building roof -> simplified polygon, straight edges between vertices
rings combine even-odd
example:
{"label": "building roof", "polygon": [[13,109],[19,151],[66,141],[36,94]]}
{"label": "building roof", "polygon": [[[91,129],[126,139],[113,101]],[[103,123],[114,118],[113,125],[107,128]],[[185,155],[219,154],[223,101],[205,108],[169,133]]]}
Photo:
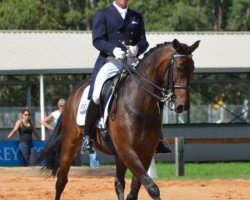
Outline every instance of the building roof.
{"label": "building roof", "polygon": [[[91,73],[96,59],[98,55],[98,51],[92,46],[92,38],[90,32],[82,31],[0,31],[0,74],[51,74],[74,73]],[[161,43],[177,39],[181,42],[191,45],[197,40],[201,40],[200,46],[193,54],[197,72],[250,72],[250,56],[248,55],[250,51],[250,32],[156,32],[147,32],[147,38],[151,48]]]}
{"label": "building roof", "polygon": [[166,40],[171,41],[176,38],[181,42],[191,45],[197,40],[201,40],[199,47],[193,53],[194,57],[193,57],[195,64],[197,72],[250,72],[250,56],[248,56],[250,49],[250,32],[186,32],[188,33],[182,32],[168,33],[153,33],[148,35],[148,38],[150,45],[155,45],[155,43]]}
{"label": "building roof", "polygon": [[90,32],[83,32],[53,31],[2,31],[0,34],[0,72],[7,74],[18,74],[57,73],[82,73],[91,72],[95,62],[98,53],[92,45],[91,36]]}

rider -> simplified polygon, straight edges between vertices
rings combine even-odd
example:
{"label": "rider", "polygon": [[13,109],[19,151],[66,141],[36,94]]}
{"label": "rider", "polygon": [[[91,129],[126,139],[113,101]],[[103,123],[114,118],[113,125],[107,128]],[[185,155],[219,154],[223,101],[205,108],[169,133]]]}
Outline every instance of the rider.
{"label": "rider", "polygon": [[[95,65],[91,80],[89,95],[90,102],[87,111],[82,143],[82,152],[92,153],[94,152],[92,146],[90,139],[91,139],[92,132],[95,128],[95,123],[99,113],[100,95],[103,83],[109,78],[117,74],[119,70],[124,66],[121,61],[126,56],[130,58],[134,58],[144,53],[149,45],[146,39],[143,19],[141,14],[128,8],[128,0],[115,0],[112,5],[106,8],[98,10],[93,18],[92,35],[93,43],[94,47],[100,51],[100,53],[95,64]],[[162,141],[160,145],[161,148],[160,153],[169,153],[170,149]],[[132,59],[131,64],[135,64]],[[125,50],[127,54],[125,56]],[[125,48],[124,42],[126,46]]]}

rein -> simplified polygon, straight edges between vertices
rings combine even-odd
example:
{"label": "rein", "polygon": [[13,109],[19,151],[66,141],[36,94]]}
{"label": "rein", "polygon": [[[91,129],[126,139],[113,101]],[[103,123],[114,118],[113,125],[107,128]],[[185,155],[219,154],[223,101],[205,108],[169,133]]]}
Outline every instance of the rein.
{"label": "rein", "polygon": [[[178,54],[174,51],[171,57],[171,59],[167,66],[166,70],[164,74],[168,73],[168,79],[167,83],[160,87],[148,79],[140,73],[138,72],[132,67],[122,60],[121,60],[126,69],[129,73],[133,79],[137,82],[138,85],[141,85],[141,82],[144,81],[146,82],[154,88],[158,90],[162,93],[163,96],[160,96],[154,93],[142,86],[143,90],[153,96],[161,102],[163,102],[163,103],[167,101],[174,95],[174,91],[177,89],[184,89],[190,92],[191,86],[187,85],[184,85],[174,84],[173,77],[173,70],[174,62],[176,62],[176,58],[184,57],[188,58],[192,58],[192,55],[188,55]],[[136,81],[134,74],[135,74],[141,78],[143,80]],[[165,87],[164,87],[165,85],[167,86]]]}

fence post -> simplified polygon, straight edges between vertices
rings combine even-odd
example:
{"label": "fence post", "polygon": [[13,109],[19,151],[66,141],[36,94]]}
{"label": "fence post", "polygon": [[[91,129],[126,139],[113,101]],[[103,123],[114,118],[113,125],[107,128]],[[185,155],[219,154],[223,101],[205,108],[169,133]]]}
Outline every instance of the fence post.
{"label": "fence post", "polygon": [[184,176],[184,138],[182,137],[176,137],[175,140],[175,154],[176,170],[176,176]]}

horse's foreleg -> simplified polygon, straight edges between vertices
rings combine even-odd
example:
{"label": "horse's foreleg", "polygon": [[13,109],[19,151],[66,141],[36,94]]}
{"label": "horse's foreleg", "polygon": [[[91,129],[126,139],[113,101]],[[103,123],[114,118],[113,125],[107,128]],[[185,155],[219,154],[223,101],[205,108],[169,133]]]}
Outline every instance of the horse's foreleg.
{"label": "horse's foreleg", "polygon": [[160,196],[160,192],[158,187],[153,181],[147,173],[143,175],[141,179],[141,182],[144,186],[149,194],[152,198],[152,199],[156,200],[160,200],[161,199]]}
{"label": "horse's foreleg", "polygon": [[117,195],[119,200],[124,200],[125,181],[125,175],[127,168],[121,160],[120,160],[116,157],[115,156],[116,162],[116,169],[115,186],[116,193]]}
{"label": "horse's foreleg", "polygon": [[124,155],[127,158],[123,158],[124,161],[126,165],[137,179],[145,188],[152,199],[156,200],[160,200],[160,192],[158,187],[153,181],[147,173],[146,169],[149,167],[151,159],[146,163],[145,164],[145,168],[144,166],[140,159],[135,152],[131,151],[129,152],[131,153]]}
{"label": "horse's foreleg", "polygon": [[67,147],[67,149],[63,150],[61,154],[60,162],[60,166],[59,170],[57,174],[56,191],[56,195],[55,200],[59,200],[64,189],[68,181],[68,173],[72,162],[74,158],[74,156],[76,152],[76,147],[72,146],[71,148]]}
{"label": "horse's foreleg", "polygon": [[131,186],[131,190],[129,194],[128,195],[126,200],[136,200],[138,199],[138,195],[141,185],[141,184],[133,174]]}

